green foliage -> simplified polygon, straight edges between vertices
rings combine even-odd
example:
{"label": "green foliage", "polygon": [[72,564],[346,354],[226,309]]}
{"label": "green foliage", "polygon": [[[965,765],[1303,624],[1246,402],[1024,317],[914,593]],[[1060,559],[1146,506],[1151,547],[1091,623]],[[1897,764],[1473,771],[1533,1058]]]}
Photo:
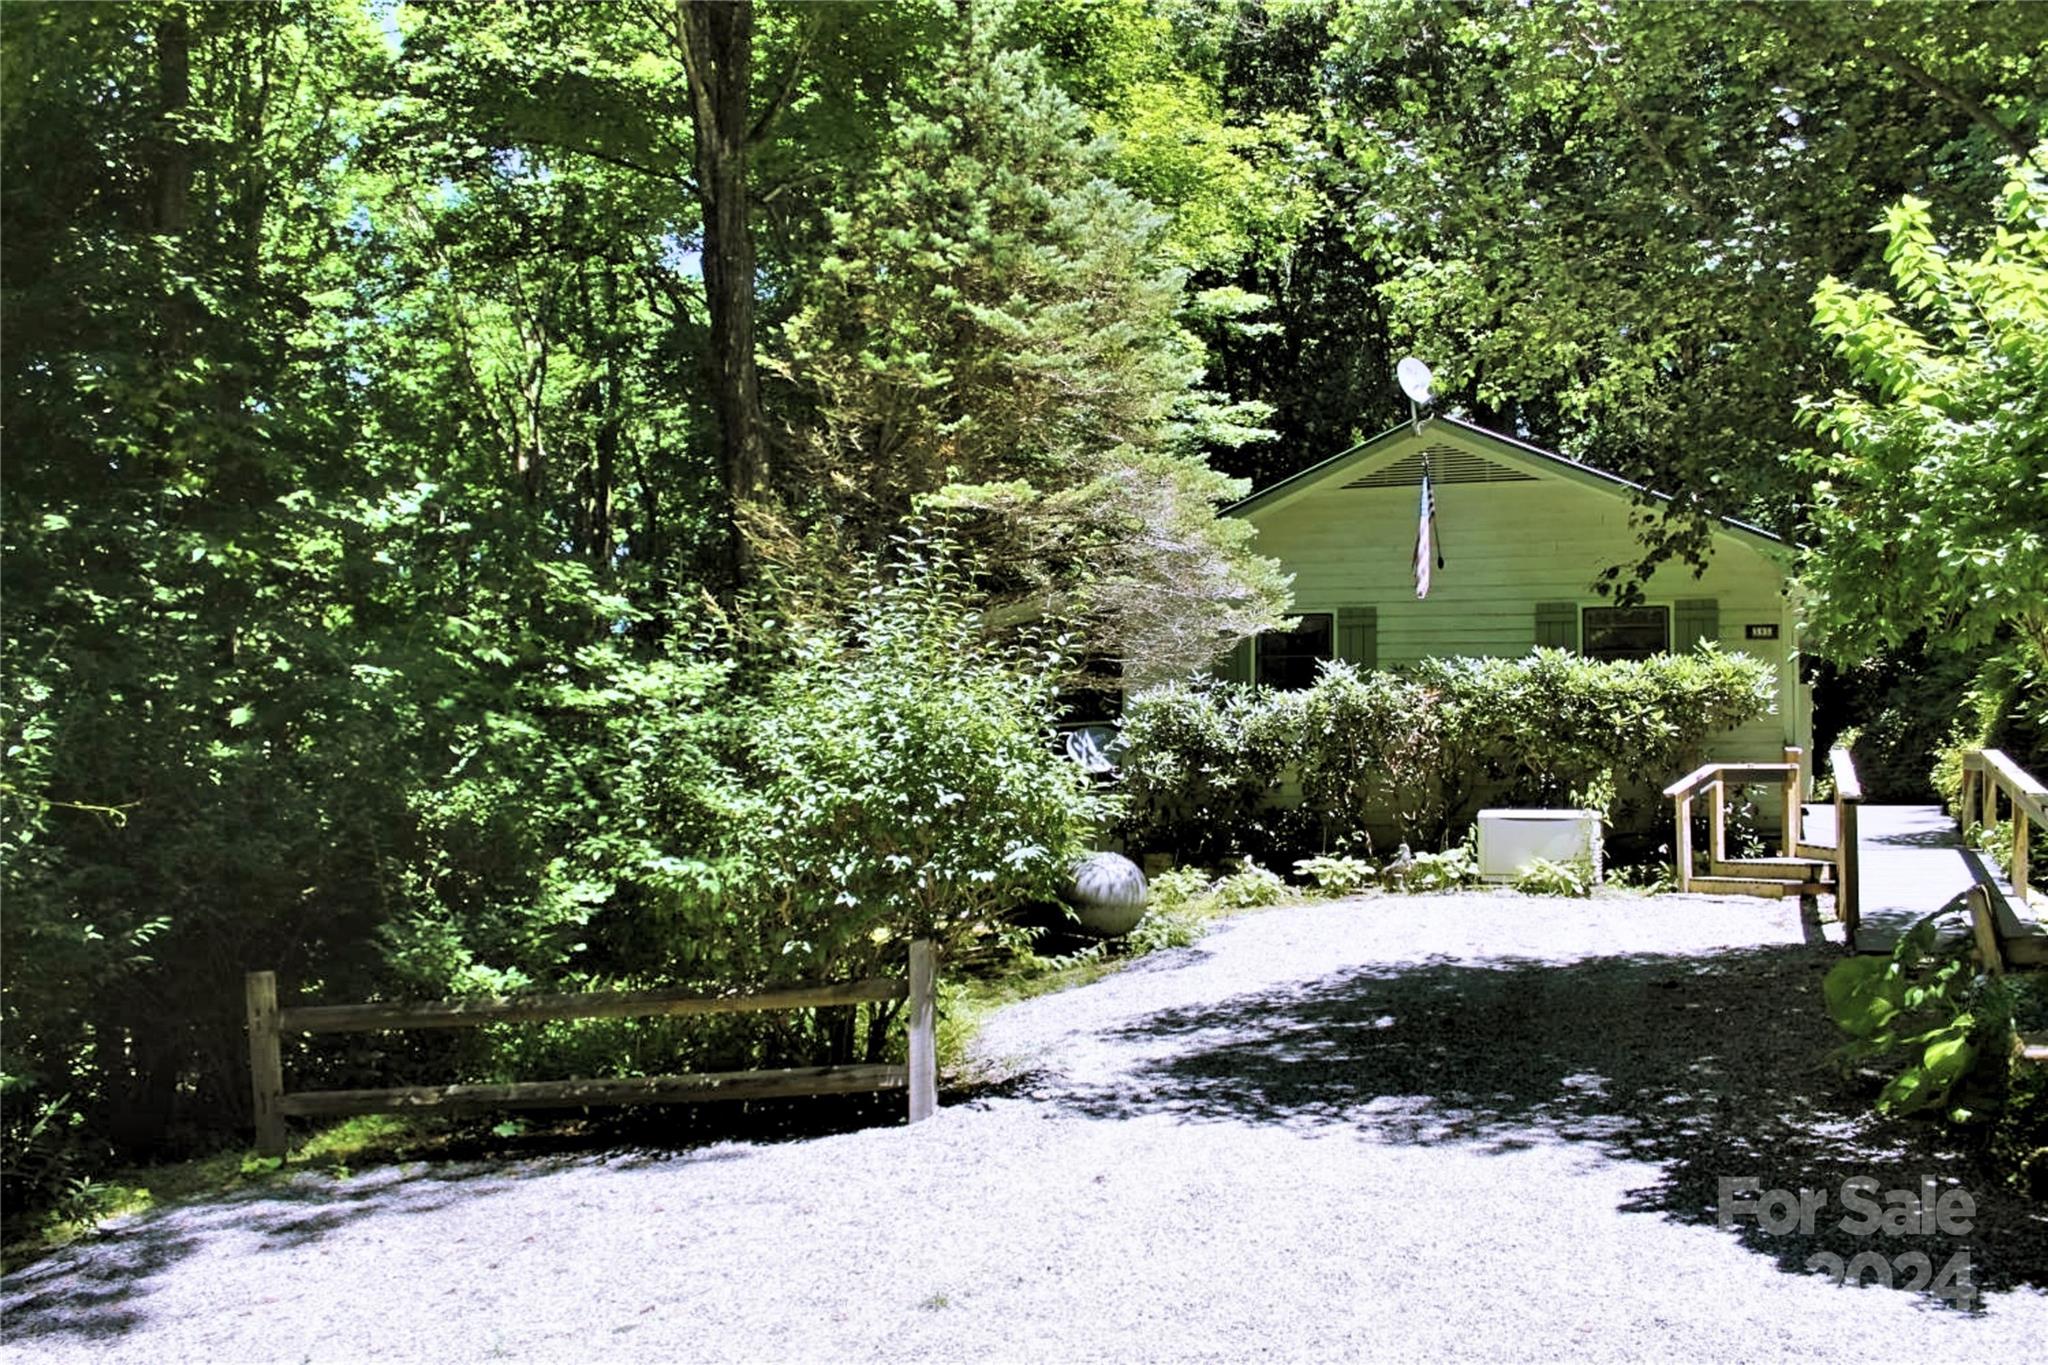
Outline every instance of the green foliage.
{"label": "green foliage", "polygon": [[1208,895],[1214,880],[1197,868],[1181,867],[1167,870],[1150,879],[1148,901],[1151,906],[1162,909],[1171,909]]}
{"label": "green foliage", "polygon": [[1468,844],[1460,844],[1445,850],[1412,854],[1404,867],[1398,860],[1387,871],[1390,884],[1405,892],[1424,892],[1456,890],[1478,882],[1477,856]]}
{"label": "green foliage", "polygon": [[1902,1114],[1940,1108],[1960,1122],[1975,1112],[1959,1100],[1959,1089],[1981,1061],[2000,1068],[2010,1050],[2011,1012],[2010,1000],[1971,967],[1967,942],[1945,948],[1938,946],[1938,921],[1948,912],[1938,912],[1917,922],[1886,957],[1854,956],[1836,965],[1824,980],[1823,995],[1830,1017],[1852,1040],[1838,1054],[1847,1062],[1903,1055],[1906,1064],[1889,1079],[1876,1101],[1880,1112]]}
{"label": "green foliage", "polygon": [[1855,289],[1830,277],[1814,295],[1815,319],[1868,391],[1839,390],[1805,408],[1828,445],[1808,461],[1820,478],[1813,515],[1817,539],[1802,563],[1814,614],[1835,652],[1853,656],[1921,632],[1948,648],[1971,649],[1993,644],[2004,629],[2018,632],[2038,667],[2048,665],[2048,486],[2040,476],[2040,453],[2048,439],[2048,143],[2029,161],[2009,158],[2009,178],[1995,204],[1991,242],[1974,256],[1937,240],[1929,203],[1909,195],[1888,210],[1883,225],[1894,294]]}
{"label": "green foliage", "polygon": [[2034,1067],[2013,1073],[2004,1101],[1995,1118],[1988,1148],[1991,1165],[2005,1176],[2008,1185],[2036,1201],[2048,1201],[2048,1068]]}
{"label": "green foliage", "polygon": [[1325,854],[1299,860],[1294,865],[1297,874],[1310,880],[1320,894],[1332,897],[1352,896],[1373,888],[1379,874],[1372,864],[1353,856]]}
{"label": "green foliage", "polygon": [[[729,520],[703,394],[709,364],[682,68],[658,24],[618,6],[403,6],[390,18],[353,0],[251,6],[7,6],[1,13],[0,290],[10,472],[0,491],[9,601],[1,686],[5,1137],[9,1217],[115,1157],[201,1149],[245,1129],[241,974],[262,967],[313,1000],[682,982],[720,989],[894,962],[909,931],[983,942],[1104,808],[1044,743],[1053,646],[971,621],[965,584],[900,564],[864,579],[857,553],[897,533],[896,511],[869,519],[816,578],[717,603]],[[964,383],[906,423],[921,450],[981,429],[1060,434],[1023,454],[1032,486],[1102,503],[1097,531],[1137,518],[1187,538],[1193,571],[1226,570],[1176,627],[1209,642],[1272,615],[1243,526],[1213,518],[1236,486],[1182,456],[1188,427],[1225,431],[1234,408],[1190,393],[1201,359],[1174,321],[1182,292],[1153,212],[1100,173],[1108,157],[1030,77],[1028,58],[965,44],[951,10],[917,5],[761,11],[759,69],[788,75],[790,102],[755,149],[763,320],[831,310],[821,266],[840,222],[927,224],[952,192],[1001,185],[988,220],[1019,267],[924,320],[938,330],[978,318],[988,367],[1024,328],[1044,343],[1002,374],[1038,384],[1021,424],[1004,383]],[[563,1066],[651,1067],[681,1055],[809,1059],[888,1047],[886,1016],[855,1041],[845,1019],[395,1040],[317,1040],[288,1059],[296,1084],[362,1084]],[[1091,544],[1026,541],[973,592],[1110,561]],[[885,190],[934,128],[994,139],[980,170],[925,154],[925,197]],[[1099,402],[1059,349],[1084,340],[1125,369],[1128,402]],[[807,391],[770,384],[777,426],[804,450],[830,417]],[[1060,582],[1073,603],[1094,604],[1109,576]],[[797,534],[829,541],[809,505],[790,499]],[[857,331],[818,364],[872,359]],[[932,270],[871,237],[886,270]]]}
{"label": "green foliage", "polygon": [[1675,872],[1670,862],[1657,862],[1644,865],[1608,866],[1604,868],[1603,884],[1610,890],[1646,896],[1667,894],[1675,889]]}
{"label": "green foliage", "polygon": [[1202,905],[1182,904],[1176,906],[1151,908],[1132,931],[1119,942],[1120,949],[1133,956],[1188,946],[1198,941],[1206,931],[1211,917]]}
{"label": "green foliage", "polygon": [[1717,511],[1792,532],[1804,497],[1802,473],[1780,457],[1800,443],[1793,400],[1830,372],[1826,346],[1806,328],[1812,290],[1826,272],[1848,275],[1876,264],[1867,206],[1910,190],[1965,204],[1991,190],[1995,158],[2040,135],[2048,15],[2028,5],[1824,4],[1498,4],[1447,8],[1430,0],[1353,0],[1333,6],[1326,43],[1293,53],[1306,90],[1328,102],[1326,145],[1342,151],[1350,249],[1316,272],[1344,283],[1359,256],[1378,268],[1375,291],[1394,356],[1411,346],[1437,366],[1438,391],[1480,415],[1548,434],[1546,443],[1676,495],[1670,503],[1645,502],[1643,563],[1704,553]]}
{"label": "green foliage", "polygon": [[1207,664],[1219,642],[1276,623],[1286,596],[1273,565],[1249,552],[1250,528],[1215,513],[1248,490],[1186,451],[1191,431],[1210,439],[1254,439],[1255,416],[1200,390],[1202,349],[1179,323],[1185,277],[1164,247],[1165,218],[1113,180],[1109,149],[1088,136],[1082,112],[1049,80],[1036,53],[1002,49],[999,31],[976,10],[941,57],[934,90],[894,108],[888,148],[847,205],[827,211],[833,239],[803,306],[783,328],[787,373],[813,400],[816,416],[798,456],[818,507],[796,509],[792,521],[817,529],[786,552],[807,578],[820,578],[818,553],[843,558],[845,544],[870,547],[913,507],[958,516],[1026,617],[1054,611],[1086,632],[1088,650],[1157,676]]}
{"label": "green foliage", "polygon": [[[2048,1067],[2015,1064],[2010,1067],[1990,1128],[1986,1145],[1991,1165],[2015,1188],[2037,1201],[2048,1200]],[[2001,998],[1992,1002],[2009,1010],[2014,1030],[2029,1035],[2048,1033],[2048,975],[2036,972],[2007,975],[1996,984]]]}
{"label": "green foliage", "polygon": [[2048,772],[2048,671],[2029,664],[2016,650],[1995,653],[1978,669],[1974,681],[1963,691],[1962,704],[1953,709],[1948,740],[1937,752],[1930,781],[1951,811],[1958,814],[1964,750],[1996,747],[2030,773]]}
{"label": "green foliage", "polygon": [[776,676],[748,730],[747,757],[762,789],[762,824],[753,854],[767,899],[786,928],[761,946],[801,971],[863,970],[884,944],[925,935],[957,949],[999,933],[1009,912],[1029,900],[1049,897],[1095,827],[1115,814],[1115,807],[1052,742],[1056,680],[1068,659],[1056,643],[1019,662],[990,640],[966,605],[967,582],[945,547],[912,540],[859,597],[844,632],[801,634],[793,661]]}
{"label": "green foliage", "polygon": [[1291,758],[1294,741],[1289,721],[1295,702],[1284,694],[1264,694],[1243,688],[1189,681],[1144,691],[1128,698],[1120,721],[1122,790],[1129,804],[1123,832],[1132,847],[1176,850],[1184,859],[1212,863],[1243,850],[1238,846]]}
{"label": "green foliage", "polygon": [[1929,649],[1917,638],[1902,649],[1882,651],[1852,666],[1832,670],[1815,687],[1843,704],[1845,727],[1833,744],[1851,749],[1866,801],[1915,803],[1932,800],[1935,793],[1932,775],[1940,753],[1959,723],[1971,712],[1970,693],[1988,663],[1981,654],[1958,653],[1945,648]]}
{"label": "green foliage", "polygon": [[1246,859],[1242,868],[1220,879],[1213,890],[1219,904],[1230,909],[1246,909],[1277,905],[1290,898],[1291,892],[1278,874]]}
{"label": "green foliage", "polygon": [[1403,831],[1418,827],[1433,814],[1439,796],[1446,714],[1425,682],[1383,673],[1359,674],[1350,664],[1335,662],[1326,665],[1314,686],[1298,698],[1282,693],[1265,697],[1292,732],[1294,752],[1289,756],[1300,781],[1304,805],[1324,816],[1327,837],[1344,844],[1362,839],[1360,824],[1366,812],[1380,813]]}
{"label": "green foliage", "polygon": [[1439,699],[1444,745],[1442,790],[1453,824],[1470,818],[1468,807],[1481,790],[1492,789],[1501,804],[1598,809],[1612,820],[1620,783],[1655,787],[1695,765],[1708,737],[1768,714],[1774,689],[1769,667],[1756,659],[1703,646],[1692,654],[1664,654],[1634,663],[1607,663],[1543,648],[1523,659],[1455,659],[1426,661],[1414,669],[1415,681]]}
{"label": "green foliage", "polygon": [[1616,814],[1618,787],[1658,785],[1696,764],[1709,736],[1767,714],[1773,691],[1769,666],[1745,656],[1704,649],[1694,654],[1608,664],[1542,649],[1523,659],[1431,660],[1400,676],[1328,665],[1313,687],[1297,693],[1198,683],[1170,685],[1131,697],[1124,714],[1121,759],[1129,810],[1123,830],[1132,845],[1218,858],[1281,823],[1265,808],[1285,774],[1298,777],[1306,836],[1329,848],[1369,847],[1374,832],[1419,844],[1466,825],[1481,803],[1589,806]]}
{"label": "green foliage", "polygon": [[1588,859],[1570,859],[1560,862],[1538,856],[1533,859],[1513,880],[1514,889],[1525,894],[1552,896],[1581,897],[1590,895],[1596,880],[1593,867]]}

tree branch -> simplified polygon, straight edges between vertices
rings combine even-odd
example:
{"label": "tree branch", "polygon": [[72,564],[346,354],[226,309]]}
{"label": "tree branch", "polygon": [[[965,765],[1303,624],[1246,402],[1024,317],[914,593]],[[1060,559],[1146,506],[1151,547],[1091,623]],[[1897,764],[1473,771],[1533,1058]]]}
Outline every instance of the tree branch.
{"label": "tree branch", "polygon": [[1713,224],[1718,219],[1684,180],[1664,149],[1656,142],[1640,112],[1608,70],[1601,56],[1598,42],[1581,17],[1573,12],[1571,23],[1592,64],[1594,71],[1630,125],[1644,149],[1665,173],[1673,188],[1702,220],[1703,225]]}
{"label": "tree branch", "polygon": [[[1872,27],[1861,27],[1864,50],[1915,86],[1951,105],[1987,131],[2024,161],[2034,160],[2034,150],[2021,132],[2002,123],[1984,104],[1954,85],[1933,74],[1904,53],[1882,45],[1871,37]],[[1795,21],[1760,0],[1743,0],[1743,6],[1791,37],[1810,46],[1828,47],[1826,37],[1813,27]],[[1853,59],[1853,49],[1843,54]]]}
{"label": "tree branch", "polygon": [[825,6],[813,10],[807,22],[804,35],[775,94],[764,108],[747,133],[748,145],[759,145],[765,138],[771,126],[787,108],[794,98],[798,81],[803,71],[808,53],[824,26]]}

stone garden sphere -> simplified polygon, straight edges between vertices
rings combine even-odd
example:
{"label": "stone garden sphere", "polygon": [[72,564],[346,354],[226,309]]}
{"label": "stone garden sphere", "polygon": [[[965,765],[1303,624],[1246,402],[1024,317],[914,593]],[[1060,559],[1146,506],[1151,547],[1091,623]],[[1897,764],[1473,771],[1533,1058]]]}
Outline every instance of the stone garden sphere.
{"label": "stone garden sphere", "polygon": [[1143,915],[1148,893],[1147,883],[1139,866],[1120,854],[1100,851],[1077,860],[1070,871],[1062,895],[1085,929],[1104,937],[1120,937],[1135,928]]}

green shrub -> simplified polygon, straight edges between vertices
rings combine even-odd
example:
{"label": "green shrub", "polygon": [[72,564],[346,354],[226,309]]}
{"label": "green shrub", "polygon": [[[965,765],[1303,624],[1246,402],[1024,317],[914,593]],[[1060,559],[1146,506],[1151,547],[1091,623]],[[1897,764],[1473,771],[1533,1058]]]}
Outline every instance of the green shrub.
{"label": "green shrub", "polygon": [[1183,903],[1172,906],[1149,909],[1136,927],[1120,942],[1119,949],[1133,957],[1157,951],[1188,946],[1197,941],[1205,931],[1208,919],[1194,903]]}
{"label": "green shrub", "polygon": [[1467,845],[1460,845],[1441,852],[1413,854],[1397,875],[1390,867],[1388,876],[1397,880],[1400,889],[1411,892],[1453,890],[1473,884],[1478,880],[1478,867],[1475,854]]}
{"label": "green shrub", "polygon": [[1197,682],[1173,684],[1130,697],[1120,721],[1122,787],[1129,806],[1122,832],[1132,847],[1173,851],[1186,861],[1214,863],[1242,852],[1246,833],[1292,756],[1291,699],[1245,687]]}
{"label": "green shrub", "polygon": [[[1215,859],[1264,837],[1263,856],[1294,858],[1370,847],[1373,828],[1416,846],[1441,845],[1485,804],[1586,807],[1613,815],[1623,786],[1655,788],[1698,763],[1710,736],[1769,713],[1775,677],[1766,663],[1706,647],[1692,654],[1607,663],[1540,649],[1524,659],[1436,660],[1417,665],[1408,675],[1357,672],[1345,664],[1326,665],[1314,686],[1296,694],[1226,685],[1181,684],[1138,695],[1129,702],[1123,724],[1123,769],[1129,806],[1123,831],[1129,844]],[[1301,805],[1292,813],[1272,811],[1276,787],[1290,771],[1299,781]]]}
{"label": "green shrub", "polygon": [[1704,646],[1690,654],[1658,656],[1635,662],[1603,662],[1542,648],[1521,659],[1453,659],[1424,661],[1413,670],[1417,681],[1441,699],[1444,751],[1438,759],[1447,820],[1454,827],[1470,819],[1480,800],[1506,805],[1597,809],[1612,820],[1617,790],[1623,782],[1658,787],[1697,764],[1709,735],[1735,728],[1771,712],[1775,682],[1770,666],[1753,658]]}
{"label": "green shrub", "polygon": [[1855,956],[1837,964],[1823,981],[1823,997],[1832,1020],[1852,1038],[1837,1053],[1846,1062],[1904,1057],[1904,1064],[1885,1085],[1876,1102],[1879,1112],[1902,1114],[1939,1108],[1958,1121],[1968,1121],[1976,1111],[1961,1092],[1972,1073],[1987,1063],[1994,1079],[2003,1074],[2012,1031],[2011,997],[1999,984],[1973,970],[1967,941],[1944,947],[1938,943],[1938,922],[1951,911],[1939,911],[1918,921],[1887,956]]}
{"label": "green shrub", "polygon": [[1405,833],[1441,820],[1442,785],[1439,780],[1445,710],[1421,684],[1390,674],[1358,671],[1342,662],[1325,665],[1315,685],[1300,694],[1267,694],[1293,731],[1289,754],[1299,777],[1304,807],[1319,817],[1326,847],[1370,846],[1363,826],[1370,811]]}
{"label": "green shrub", "polygon": [[1947,743],[1937,750],[1930,781],[1945,805],[1958,814],[1963,752],[1968,749],[1997,748],[2036,777],[2048,772],[2048,678],[2026,663],[2015,651],[1994,655],[1981,667],[1959,706],[1952,706],[1954,715]]}
{"label": "green shrub", "polygon": [[1673,891],[1676,885],[1673,865],[1668,862],[1650,862],[1636,865],[1610,865],[1605,870],[1604,883],[1610,889],[1645,895],[1660,895]]}
{"label": "green shrub", "polygon": [[1355,895],[1371,888],[1377,880],[1377,871],[1370,863],[1358,858],[1342,855],[1319,855],[1299,861],[1294,864],[1297,874],[1311,880],[1320,894],[1332,897]]}
{"label": "green shrub", "polygon": [[1278,904],[1289,898],[1291,893],[1285,882],[1275,872],[1248,861],[1242,869],[1223,878],[1216,884],[1215,895],[1221,906],[1234,909],[1255,908]]}
{"label": "green shrub", "polygon": [[1594,870],[1589,860],[1578,858],[1558,862],[1538,856],[1515,877],[1514,889],[1525,894],[1552,896],[1584,897],[1590,894],[1595,881]]}
{"label": "green shrub", "polygon": [[1967,941],[1940,947],[1934,931],[1945,911],[1923,918],[1886,957],[1854,957],[1836,965],[1823,984],[1830,1017],[1853,1039],[1837,1055],[1844,1061],[1879,1060],[1896,1067],[1876,1101],[1880,1112],[1902,1114],[1930,1111],[1972,1134],[1997,1177],[2033,1199],[2048,1199],[2048,1070],[2014,1062],[2014,1034],[2048,1030],[2048,977],[2032,974],[1991,977],[1973,970]]}
{"label": "green shrub", "polygon": [[1161,909],[1169,909],[1207,895],[1212,888],[1213,880],[1203,871],[1193,868],[1174,868],[1161,873],[1149,880],[1149,900],[1150,906]]}
{"label": "green shrub", "polygon": [[[608,740],[585,779],[604,811],[547,863],[550,913],[526,915],[522,936],[483,933],[484,917],[421,918],[391,944],[391,958],[421,990],[627,987],[659,983],[725,991],[814,979],[847,979],[901,971],[906,940],[932,937],[953,971],[977,957],[1010,957],[1024,942],[1012,916],[1022,905],[1053,900],[1066,868],[1117,807],[1051,743],[1063,657],[1056,641],[1026,650],[1003,646],[980,627],[968,583],[945,545],[914,539],[870,571],[843,623],[761,625],[746,678],[712,645],[677,645],[672,657],[608,675],[605,687],[561,691],[556,704],[579,710]],[[480,1034],[481,1049],[454,1060],[475,1075],[605,1073],[879,1059],[891,1044],[892,1007],[684,1021],[610,1021]]]}

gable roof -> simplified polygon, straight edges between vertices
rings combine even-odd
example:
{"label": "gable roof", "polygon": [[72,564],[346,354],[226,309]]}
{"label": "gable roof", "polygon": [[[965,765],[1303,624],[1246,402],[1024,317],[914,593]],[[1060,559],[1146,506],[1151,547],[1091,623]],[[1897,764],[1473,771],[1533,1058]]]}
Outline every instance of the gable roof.
{"label": "gable roof", "polygon": [[[1452,416],[1429,417],[1428,425],[1442,425],[1508,459],[1507,466],[1471,452],[1450,447],[1431,448],[1433,484],[1534,481],[1526,469],[1534,467],[1617,496],[1631,498],[1641,494],[1668,503],[1672,498],[1612,473]],[[1288,502],[1347,470],[1365,465],[1390,442],[1415,432],[1412,424],[1404,422],[1261,490],[1222,510],[1225,515],[1240,516]],[[1410,486],[1420,483],[1422,449],[1338,486],[1351,489]],[[1780,537],[1749,522],[1718,516],[1719,529],[1774,555],[1788,553],[1792,547]]]}

